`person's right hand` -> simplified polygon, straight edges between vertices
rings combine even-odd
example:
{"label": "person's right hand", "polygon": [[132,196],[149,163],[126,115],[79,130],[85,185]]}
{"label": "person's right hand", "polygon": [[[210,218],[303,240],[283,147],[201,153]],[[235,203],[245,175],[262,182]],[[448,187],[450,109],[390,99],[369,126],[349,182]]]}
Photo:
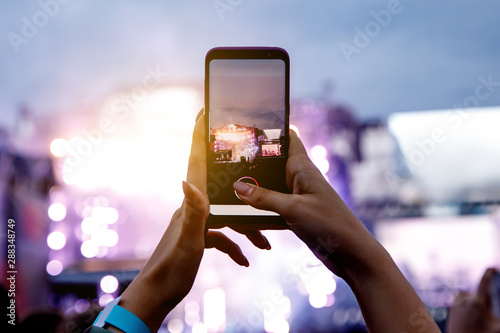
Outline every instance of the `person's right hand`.
{"label": "person's right hand", "polygon": [[343,278],[351,287],[358,301],[369,331],[373,333],[402,332],[440,332],[429,312],[397,267],[388,253],[366,229],[333,189],[308,157],[305,149],[297,135],[291,131],[290,136],[289,156],[286,168],[287,184],[292,193],[288,194],[281,193],[239,182],[234,182],[233,186],[242,200],[254,207],[277,212],[285,219],[289,227],[333,273]]}
{"label": "person's right hand", "polygon": [[447,333],[454,333],[463,332],[466,333],[500,333],[500,318],[493,315],[490,293],[490,286],[497,271],[490,267],[484,274],[481,280],[476,293],[460,292],[456,297],[449,311],[447,322]]}
{"label": "person's right hand", "polygon": [[293,194],[285,194],[254,186],[241,182],[235,182],[233,186],[243,201],[257,208],[274,211],[281,215],[286,221],[289,227],[299,238],[303,240],[319,259],[336,274],[345,278],[345,269],[354,263],[359,261],[353,260],[352,256],[356,257],[371,254],[365,249],[370,245],[377,247],[377,243],[329,184],[309,158],[303,144],[294,132],[290,131],[289,157],[286,167],[287,185]]}

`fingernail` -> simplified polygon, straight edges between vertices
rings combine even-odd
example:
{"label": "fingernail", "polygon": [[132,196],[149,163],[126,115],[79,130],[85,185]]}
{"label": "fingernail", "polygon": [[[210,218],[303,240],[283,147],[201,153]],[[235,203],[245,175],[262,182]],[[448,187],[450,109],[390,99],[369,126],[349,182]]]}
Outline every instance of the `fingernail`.
{"label": "fingernail", "polygon": [[184,181],[182,181],[183,191],[187,200],[189,200],[194,206],[198,208],[203,206],[204,203],[202,199],[200,199],[198,195],[197,196],[195,190],[192,185]]}
{"label": "fingernail", "polygon": [[182,181],[182,185],[184,194],[187,200],[191,201],[191,202],[195,201],[194,198],[195,200],[194,192],[190,184],[184,181]]}
{"label": "fingernail", "polygon": [[188,183],[184,181],[182,181],[182,186],[184,195],[188,197],[190,196],[190,190],[191,190]]}
{"label": "fingernail", "polygon": [[264,236],[265,242],[266,240],[267,245],[265,249],[268,250],[272,249],[271,248],[271,246],[269,240],[265,237]]}
{"label": "fingernail", "polygon": [[202,108],[198,113],[196,117],[196,122],[204,113],[204,109]]}
{"label": "fingernail", "polygon": [[234,189],[240,196],[247,197],[251,194],[254,188],[252,185],[242,182],[238,181],[233,183],[233,187]]}

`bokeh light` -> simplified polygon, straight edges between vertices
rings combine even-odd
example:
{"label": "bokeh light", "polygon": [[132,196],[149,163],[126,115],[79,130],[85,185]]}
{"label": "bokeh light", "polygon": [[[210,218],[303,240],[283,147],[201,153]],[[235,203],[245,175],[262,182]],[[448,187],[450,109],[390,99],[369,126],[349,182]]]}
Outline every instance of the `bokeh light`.
{"label": "bokeh light", "polygon": [[101,279],[100,284],[101,290],[105,292],[106,293],[113,293],[118,289],[119,283],[118,279],[115,276],[111,275],[106,275]]}
{"label": "bokeh light", "polygon": [[192,329],[192,333],[208,333],[206,325],[203,323],[199,322],[199,323],[194,324]]}
{"label": "bokeh light", "polygon": [[56,221],[61,221],[66,217],[67,211],[65,206],[61,203],[54,203],[49,206],[48,211],[48,215],[51,220]]}
{"label": "bokeh light", "polygon": [[313,308],[321,308],[326,306],[328,301],[327,295],[319,293],[314,293],[316,294],[310,294],[309,297],[309,302]]}
{"label": "bokeh light", "polygon": [[95,257],[98,253],[99,251],[99,247],[94,241],[90,240],[87,240],[83,242],[81,246],[81,252],[83,256],[87,258],[91,258]]}
{"label": "bokeh light", "polygon": [[290,329],[288,322],[284,319],[274,321],[270,322],[266,321],[264,327],[266,332],[273,333],[288,333]]}
{"label": "bokeh light", "polygon": [[219,332],[225,329],[226,310],[225,297],[225,291],[221,288],[213,288],[208,290],[204,294],[204,313],[203,318],[205,323],[207,327],[208,332]]}
{"label": "bokeh light", "polygon": [[74,307],[76,312],[78,313],[82,313],[86,311],[90,308],[90,303],[88,300],[84,299],[78,299],[75,303]]}
{"label": "bokeh light", "polygon": [[99,304],[101,307],[105,307],[108,303],[114,300],[116,298],[113,295],[109,294],[102,294],[99,298]]}
{"label": "bokeh light", "polygon": [[175,318],[170,320],[169,320],[167,324],[167,328],[170,333],[182,333],[184,329],[184,324],[182,320]]}
{"label": "bokeh light", "polygon": [[99,228],[99,224],[97,220],[91,217],[86,217],[81,223],[81,229],[85,234],[90,235],[97,231]]}
{"label": "bokeh light", "polygon": [[328,171],[330,166],[328,161],[327,158],[327,150],[324,146],[320,145],[316,145],[311,148],[310,153],[311,159],[316,166],[321,172],[324,176]]}
{"label": "bokeh light", "polygon": [[46,268],[47,273],[52,276],[56,276],[60,274],[63,270],[63,264],[58,260],[52,260],[47,263]]}
{"label": "bokeh light", "polygon": [[198,302],[197,302],[193,300],[190,300],[186,302],[184,309],[185,314],[185,318],[184,318],[187,325],[193,327],[194,325],[200,321],[200,316],[199,312],[200,308]]}
{"label": "bokeh light", "polygon": [[118,243],[119,237],[118,233],[114,230],[107,230],[103,232],[104,236],[104,245],[108,247],[112,247],[116,245]]}
{"label": "bokeh light", "polygon": [[111,207],[101,207],[99,206],[92,209],[91,217],[100,222],[101,223],[113,224],[117,222],[119,216],[118,212],[115,208]]}
{"label": "bokeh light", "polygon": [[58,231],[54,231],[49,234],[47,238],[47,244],[51,249],[55,250],[59,250],[63,248],[65,246],[66,242],[66,237],[62,232]]}
{"label": "bokeh light", "polygon": [[67,155],[67,151],[66,146],[67,148],[67,142],[66,140],[61,138],[57,138],[52,141],[50,145],[50,151],[53,156],[58,157],[63,157]]}

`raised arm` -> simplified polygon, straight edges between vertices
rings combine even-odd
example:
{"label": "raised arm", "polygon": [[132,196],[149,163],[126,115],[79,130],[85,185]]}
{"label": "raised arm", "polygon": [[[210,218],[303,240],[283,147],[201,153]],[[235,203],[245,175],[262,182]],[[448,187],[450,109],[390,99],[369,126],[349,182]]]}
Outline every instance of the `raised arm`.
{"label": "raised arm", "polygon": [[364,227],[324,178],[308,157],[304,147],[295,133],[290,133],[289,159],[287,165],[287,183],[293,194],[284,194],[238,182],[234,184],[234,188],[245,202],[257,208],[275,211],[285,218],[290,228],[332,272],[344,279],[351,287],[358,301],[367,326],[372,333],[405,332],[440,332],[427,309],[395,264],[389,254],[381,245]]}
{"label": "raised arm", "polygon": [[[166,316],[187,294],[192,287],[204,252],[204,248],[215,248],[227,254],[238,264],[242,266],[249,266],[248,261],[237,244],[221,233],[216,231],[207,231],[205,227],[209,212],[209,204],[206,192],[206,165],[203,116],[200,110],[194,131],[188,170],[186,181],[182,185],[185,197],[181,206],[174,214],[166,230],[152,255],[138,275],[123,293],[118,305],[131,313],[132,317],[137,316],[140,322],[144,323],[151,332],[156,332]],[[258,231],[249,231],[246,235],[253,244],[262,249],[268,248],[269,244],[266,238]],[[123,332],[115,326],[107,324],[103,327],[111,332]],[[120,320],[116,323],[120,327]],[[100,331],[96,327],[94,331]]]}

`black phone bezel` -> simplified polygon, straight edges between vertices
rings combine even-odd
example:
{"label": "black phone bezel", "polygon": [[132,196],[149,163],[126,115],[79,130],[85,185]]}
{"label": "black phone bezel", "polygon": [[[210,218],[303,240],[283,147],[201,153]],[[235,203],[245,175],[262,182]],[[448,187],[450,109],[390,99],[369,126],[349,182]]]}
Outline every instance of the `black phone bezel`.
{"label": "black phone bezel", "polygon": [[[208,51],[205,58],[204,100],[205,106],[205,132],[206,152],[208,157],[209,151],[209,115],[210,111],[209,106],[209,66],[211,61],[215,59],[280,59],[284,61],[285,65],[285,148],[285,157],[288,161],[289,126],[290,108],[290,61],[288,53],[283,48],[275,47],[215,47]],[[220,227],[233,224],[249,224],[257,226],[261,226],[268,229],[278,228],[282,228],[286,223],[281,216],[249,215],[217,215],[209,214],[208,227]],[[207,175],[210,167],[207,161]]]}

